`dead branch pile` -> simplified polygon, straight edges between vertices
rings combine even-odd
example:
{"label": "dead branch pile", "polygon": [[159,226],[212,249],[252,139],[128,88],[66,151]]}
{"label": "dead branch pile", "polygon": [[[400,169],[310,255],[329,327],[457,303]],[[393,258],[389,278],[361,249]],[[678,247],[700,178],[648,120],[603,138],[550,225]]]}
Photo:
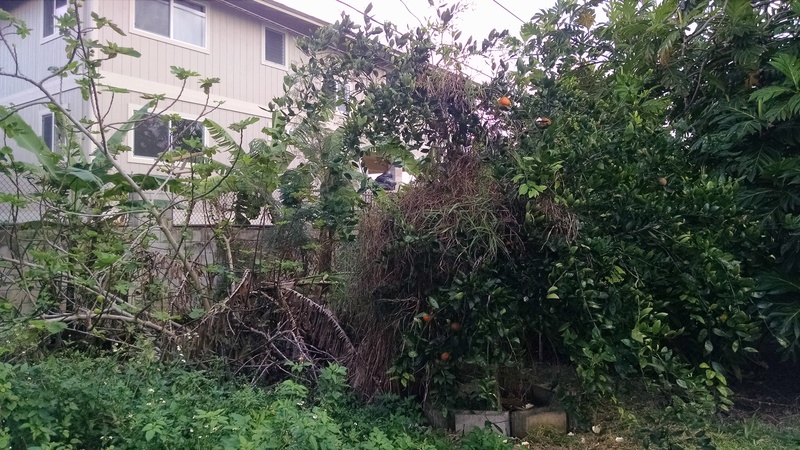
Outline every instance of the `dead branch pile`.
{"label": "dead branch pile", "polygon": [[222,358],[236,373],[246,374],[254,381],[272,381],[289,370],[285,362],[306,362],[318,367],[331,362],[346,364],[356,351],[334,313],[304,292],[303,286],[291,280],[279,283],[258,281],[248,270],[232,295],[216,305],[184,338],[184,344],[196,359],[211,355]]}

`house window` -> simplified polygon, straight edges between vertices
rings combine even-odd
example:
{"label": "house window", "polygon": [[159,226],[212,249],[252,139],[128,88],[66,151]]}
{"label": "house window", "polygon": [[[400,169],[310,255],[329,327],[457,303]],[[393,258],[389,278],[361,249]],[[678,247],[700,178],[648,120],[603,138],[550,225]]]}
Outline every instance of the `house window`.
{"label": "house window", "polygon": [[58,18],[66,14],[68,9],[68,0],[44,0],[43,5],[44,5],[43,16],[43,37],[48,37],[53,35],[56,33],[57,29]]}
{"label": "house window", "polygon": [[57,141],[57,133],[55,125],[54,114],[52,113],[46,113],[41,115],[41,136],[48,148],[52,151],[56,149]]}
{"label": "house window", "polygon": [[137,29],[205,48],[206,22],[206,9],[204,5],[186,0],[136,0],[135,7],[135,18],[134,25]]}
{"label": "house window", "polygon": [[337,105],[336,109],[338,113],[345,114],[347,113],[349,107],[349,103],[351,95],[351,86],[348,84],[338,84],[338,94],[339,100],[337,101]]}
{"label": "house window", "polygon": [[271,63],[276,65],[285,66],[286,64],[285,52],[286,42],[286,34],[269,28],[265,28],[264,51],[264,61],[267,63]]}
{"label": "house window", "polygon": [[155,115],[144,120],[137,125],[134,131],[133,155],[139,157],[158,158],[160,154],[169,150],[176,150],[195,151],[185,142],[191,139],[196,139],[203,143],[203,128],[200,123],[192,120],[185,120],[167,121]]}

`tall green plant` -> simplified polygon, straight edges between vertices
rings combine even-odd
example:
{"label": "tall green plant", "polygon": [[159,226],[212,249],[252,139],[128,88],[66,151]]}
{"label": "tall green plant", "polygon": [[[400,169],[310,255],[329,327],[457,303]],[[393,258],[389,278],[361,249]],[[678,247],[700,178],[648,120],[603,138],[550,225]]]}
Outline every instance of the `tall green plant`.
{"label": "tall green plant", "polygon": [[609,4],[611,23],[601,31],[615,49],[610,58],[640,74],[652,73],[651,87],[670,103],[668,118],[689,148],[685,152],[696,164],[703,165],[711,173],[737,179],[742,187],[737,194],[738,204],[746,210],[742,213],[759,220],[764,235],[743,248],[741,254],[750,261],[749,273],[761,279],[765,298],[761,308],[768,317],[767,323],[780,346],[793,353],[798,350],[790,319],[800,310],[795,296],[769,286],[775,278],[796,278],[800,276],[798,228],[797,156],[794,148],[798,145],[800,101],[797,88],[799,45],[794,37],[798,30],[798,3],[793,1],[757,2],[736,0],[695,4],[668,2],[613,2]]}
{"label": "tall green plant", "polygon": [[[529,319],[569,354],[588,394],[608,395],[616,392],[616,379],[641,378],[657,388],[670,408],[702,411],[718,402],[724,410],[731,403],[727,377],[739,375],[740,366],[752,355],[760,327],[752,314],[753,270],[742,258],[758,255],[760,233],[750,212],[735,200],[742,192],[739,180],[694,165],[684,156],[691,148],[683,133],[686,125],[671,118],[676,102],[664,93],[663,74],[648,68],[657,54],[653,41],[670,37],[654,20],[661,17],[667,29],[682,17],[670,3],[609,2],[607,24],[594,24],[593,3],[560,2],[523,27],[523,41],[507,41],[520,56],[511,77],[516,81],[517,104],[509,118],[518,155],[507,172],[527,206],[528,235],[541,260],[528,260],[522,266],[528,274],[547,273],[547,285],[534,277],[526,288],[535,300],[528,309]],[[656,38],[650,39],[647,27],[654,27]]]}
{"label": "tall green plant", "polygon": [[[25,23],[0,9],[0,39],[4,53],[17,69],[0,68],[0,76],[26,83],[38,92],[42,100],[22,105],[0,105],[0,129],[4,136],[0,172],[15,188],[0,195],[0,201],[16,216],[21,210],[35,213],[37,221],[13,220],[2,227],[11,249],[0,257],[4,275],[3,286],[10,294],[2,303],[0,327],[19,333],[54,334],[70,328],[75,336],[86,336],[90,340],[126,340],[143,328],[170,340],[189,332],[186,322],[209,312],[216,301],[230,296],[236,286],[231,246],[235,233],[234,220],[246,220],[263,211],[277,186],[278,174],[288,165],[287,150],[279,147],[248,153],[242,149],[243,131],[258,120],[248,118],[225,129],[207,117],[215,108],[208,102],[193,122],[171,113],[163,95],[144,95],[147,104],[121,123],[112,123],[101,109],[102,99],[127,90],[102,85],[100,71],[105,59],[140,56],[136,50],[94,40],[97,30],[108,29],[122,35],[120,28],[105,18],[87,14],[83,3],[71,0],[67,13],[58,19],[59,32],[66,51],[66,60],[43,75],[25,73],[27,56],[15,51],[15,40],[29,38]],[[191,231],[170,219],[172,212],[184,206],[188,212],[205,204],[215,204],[241,190],[249,194],[234,202],[233,211],[223,209],[216,219],[213,237],[200,246],[219,245],[220,263],[228,277],[217,277],[214,264],[201,264],[190,242]],[[131,150],[125,143],[126,135],[154,115],[170,125],[171,142],[157,150],[159,157],[145,173],[132,173],[120,164],[120,155]],[[44,103],[54,114],[59,131],[59,152],[52,152],[19,114],[23,109]],[[74,76],[83,98],[94,112],[83,118],[67,108],[59,94],[48,90],[49,80]],[[170,70],[184,89],[194,81],[207,96],[219,79],[199,79],[199,73],[173,66]],[[217,145],[207,146],[187,135],[188,124],[205,127]],[[28,151],[39,164],[24,164],[15,159],[15,151]],[[219,163],[216,155],[228,155],[229,163]],[[189,177],[176,174],[188,165]],[[25,342],[34,348],[41,342]],[[153,245],[160,238],[163,248]]]}

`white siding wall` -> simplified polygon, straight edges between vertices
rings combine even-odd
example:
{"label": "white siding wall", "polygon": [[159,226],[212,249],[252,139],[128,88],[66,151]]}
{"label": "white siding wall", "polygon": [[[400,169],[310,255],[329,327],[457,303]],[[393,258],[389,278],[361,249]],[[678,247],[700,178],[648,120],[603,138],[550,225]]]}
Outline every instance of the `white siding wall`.
{"label": "white siding wall", "polygon": [[[12,215],[12,209],[9,204],[3,202],[0,206],[0,223],[6,222],[15,217],[20,223],[39,219],[39,205],[32,205],[28,208],[18,210],[16,217]],[[47,113],[48,109],[41,103],[19,110],[20,118],[30,125],[35,133],[42,135],[42,114]],[[0,192],[9,193],[29,194],[35,192],[37,188],[29,183],[26,179],[20,178],[13,180],[4,175],[0,175]],[[85,115],[84,109],[86,105],[82,100],[81,95],[77,88],[58,94],[59,101],[79,117]],[[37,158],[33,154],[26,150],[15,148],[14,157],[16,161],[27,163],[39,167]],[[82,136],[78,136],[86,150],[90,147],[87,139]],[[14,148],[14,143],[9,138],[7,144]],[[0,139],[6,139],[4,134],[0,131]]]}
{"label": "white siding wall", "polygon": [[[132,92],[128,94],[116,94],[111,102],[111,96],[105,96],[103,108],[109,110],[108,121],[124,121],[130,117],[135,110],[145,105],[147,101],[142,99],[138,93]],[[219,108],[204,116],[224,127],[247,118],[255,114],[244,113],[225,108]],[[130,151],[118,156],[117,160],[123,169],[132,172],[144,172],[150,169],[154,161],[134,156]],[[196,119],[204,110],[204,105],[185,101],[178,101],[168,108],[170,113],[180,114],[184,119]],[[241,141],[243,147],[247,149],[251,140],[264,137],[260,130],[268,124],[267,119],[263,119],[247,128]],[[134,131],[127,134],[127,145],[133,147]],[[165,101],[156,106],[159,111],[170,105],[173,101]],[[206,130],[205,141],[206,145],[214,145],[213,141]],[[227,154],[221,153],[214,159],[227,160]],[[229,134],[235,138],[239,136],[229,129]]]}
{"label": "white siding wall", "polygon": [[[12,35],[9,40],[16,50],[19,74],[38,82],[51,74],[47,68],[65,64],[67,59],[63,40],[57,36],[42,38],[42,28],[44,13],[44,2],[40,0],[7,2],[3,4],[16,17],[26,22],[32,33],[24,39]],[[42,103],[47,99],[40,90],[29,83],[12,77],[0,76],[0,105],[19,108],[19,114],[36,132],[41,133],[41,115],[46,109]],[[88,106],[82,99],[78,89],[70,78],[54,78],[45,83],[45,87],[60,103],[77,117],[83,117],[89,112]],[[5,73],[13,73],[17,68],[14,58],[5,46],[0,46],[0,68]],[[15,159],[25,162],[35,162],[34,155],[24,151],[15,151]],[[84,9],[84,16],[88,18],[91,12]],[[4,137],[1,131],[0,137]]]}
{"label": "white siding wall", "polygon": [[[271,99],[282,94],[282,84],[286,71],[262,64],[263,40],[263,24],[258,19],[214,2],[203,2],[206,7],[207,33],[205,50],[192,48],[179,42],[146,34],[135,29],[133,25],[134,1],[99,1],[98,6],[100,15],[108,18],[117,24],[128,34],[123,38],[109,29],[100,34],[100,41],[113,40],[121,45],[135,48],[143,55],[139,58],[119,57],[105,63],[102,70],[167,85],[179,86],[180,82],[170,73],[170,66],[177,66],[197,72],[203,77],[219,77],[222,83],[214,88],[213,93],[225,99],[266,106]],[[296,45],[296,39],[287,32],[287,59],[289,63],[301,61],[302,56]],[[196,90],[197,83],[193,80],[188,87]]]}
{"label": "white siding wall", "polygon": [[[223,126],[254,116],[263,118],[260,122],[250,126],[243,141],[244,147],[254,138],[263,137],[259,130],[268,124],[268,113],[262,109],[275,97],[283,94],[282,84],[286,71],[262,63],[264,23],[254,17],[215,2],[201,1],[206,7],[207,32],[205,49],[199,49],[170,39],[152,35],[135,29],[133,21],[135,0],[97,1],[95,6],[99,15],[108,18],[124,30],[127,36],[121,36],[109,29],[102,30],[98,37],[101,42],[113,41],[122,46],[134,48],[142,54],[139,58],[121,56],[103,63],[102,70],[105,83],[130,90],[131,94],[115,95],[111,106],[111,95],[104,99],[104,108],[110,109],[109,120],[120,121],[127,119],[135,107],[146,103],[139,96],[145,93],[165,94],[169,100],[180,99],[170,110],[191,119],[202,111],[207,96],[197,87],[199,78],[220,78],[221,82],[212,88],[210,100],[212,105],[219,100],[224,103],[208,117]],[[127,171],[139,172],[149,169],[147,162],[128,154],[120,156],[120,162]],[[200,77],[191,79],[181,94],[181,82],[171,72],[170,66],[177,66],[199,73]],[[302,55],[296,45],[296,37],[287,31],[287,66],[294,62],[302,62]]]}
{"label": "white siding wall", "polygon": [[[44,13],[44,2],[38,0],[22,2],[7,2],[2,5],[16,17],[24,21],[32,31],[30,35],[23,39],[15,35],[9,38],[17,53],[17,62],[5,46],[0,46],[0,67],[4,73],[13,73],[18,68],[20,74],[37,82],[50,74],[48,67],[62,65],[67,61],[63,40],[55,36],[43,39],[42,28]],[[45,100],[43,93],[29,83],[15,78],[3,76],[0,79],[0,105],[20,108],[18,112],[20,116],[36,133],[41,134],[42,114],[47,112],[47,108],[42,104]],[[58,101],[78,117],[82,117],[87,113],[86,106],[73,82],[68,79],[54,79],[45,84],[45,88],[56,96]],[[39,219],[39,209],[36,205],[17,211],[18,215],[12,215],[12,210],[9,204],[3,203],[0,207],[0,223],[15,219],[22,222]],[[0,179],[0,192],[27,194],[34,192],[36,188],[24,179],[11,179],[3,175]],[[32,153],[18,148],[0,132],[0,138],[5,144],[15,148],[14,159],[37,166],[37,159]],[[88,10],[84,16],[89,16]]]}
{"label": "white siding wall", "polygon": [[[66,63],[66,55],[62,40],[56,37],[46,39],[42,37],[42,31],[44,2],[40,0],[21,2],[7,2],[4,7],[9,8],[11,13],[18,18],[24,20],[32,31],[24,40],[16,36],[11,37],[10,42],[16,46],[18,57],[20,73],[32,79],[39,80],[48,74],[47,67],[60,65]],[[13,94],[20,95],[32,89],[31,85],[23,81],[7,77],[0,77],[0,100]],[[5,72],[13,72],[14,68],[13,58],[4,45],[0,47],[0,68]]]}

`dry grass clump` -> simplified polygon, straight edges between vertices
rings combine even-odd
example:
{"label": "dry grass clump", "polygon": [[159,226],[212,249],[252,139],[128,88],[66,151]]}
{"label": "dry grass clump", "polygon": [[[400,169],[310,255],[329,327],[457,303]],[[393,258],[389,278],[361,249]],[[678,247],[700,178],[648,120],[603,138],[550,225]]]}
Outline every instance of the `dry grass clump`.
{"label": "dry grass clump", "polygon": [[416,79],[417,87],[425,92],[426,96],[437,103],[442,111],[451,111],[470,112],[475,109],[476,100],[480,93],[480,86],[465,76],[461,74],[446,70],[434,70],[424,71],[418,74]]}
{"label": "dry grass clump", "polygon": [[546,233],[547,240],[552,236],[557,236],[569,241],[574,241],[578,235],[578,218],[576,214],[565,205],[557,202],[547,195],[541,195],[535,201],[535,207],[541,212],[545,219]]}
{"label": "dry grass clump", "polygon": [[522,247],[518,214],[499,184],[482,164],[477,154],[466,153],[453,160],[426,180],[407,189],[382,208],[371,209],[361,222],[359,230],[361,268],[357,285],[362,289],[359,294],[369,296],[385,293],[392,299],[419,297],[462,273],[473,271],[483,264],[492,263],[499,257],[508,256]]}
{"label": "dry grass clump", "polygon": [[458,274],[476,270],[483,265],[511,255],[522,248],[521,226],[518,213],[498,182],[494,179],[476,154],[467,153],[451,159],[431,175],[368,211],[359,224],[358,268],[351,283],[351,291],[337,311],[359,339],[351,373],[351,381],[356,389],[367,394],[391,387],[385,374],[393,362],[404,325],[420,310],[426,294],[449,282]]}

